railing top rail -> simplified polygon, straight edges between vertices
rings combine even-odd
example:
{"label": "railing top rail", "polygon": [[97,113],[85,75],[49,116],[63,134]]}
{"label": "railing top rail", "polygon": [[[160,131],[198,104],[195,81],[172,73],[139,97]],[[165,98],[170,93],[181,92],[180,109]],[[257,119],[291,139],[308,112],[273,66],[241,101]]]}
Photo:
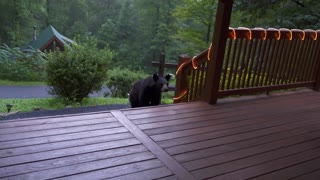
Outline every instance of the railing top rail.
{"label": "railing top rail", "polygon": [[[301,40],[310,39],[316,40],[320,39],[320,29],[318,30],[307,29],[303,30],[297,29],[291,29],[282,28],[278,29],[274,28],[270,28],[266,29],[262,28],[254,28],[252,29],[244,27],[232,28],[230,26],[228,33],[228,37],[226,38],[235,39],[239,38],[252,39],[264,39],[262,40],[271,39],[275,39],[279,40],[282,39],[286,39],[290,40],[297,39]],[[203,63],[206,59],[209,60],[208,53],[208,51],[212,48],[210,45],[210,48],[205,50],[196,56],[195,56],[188,61],[184,63],[180,66],[176,72],[176,74],[188,69],[196,69],[197,65]]]}
{"label": "railing top rail", "polygon": [[317,40],[320,36],[320,30],[305,29],[305,30],[296,29],[292,29],[280,28],[281,29],[271,28],[266,29],[260,28],[256,28],[250,29],[245,27],[233,28],[230,27],[228,33],[228,38],[233,39],[241,38],[250,39],[264,39],[262,40],[271,39],[278,39],[276,40],[285,39],[291,40],[295,39],[299,39],[301,40],[310,39]]}

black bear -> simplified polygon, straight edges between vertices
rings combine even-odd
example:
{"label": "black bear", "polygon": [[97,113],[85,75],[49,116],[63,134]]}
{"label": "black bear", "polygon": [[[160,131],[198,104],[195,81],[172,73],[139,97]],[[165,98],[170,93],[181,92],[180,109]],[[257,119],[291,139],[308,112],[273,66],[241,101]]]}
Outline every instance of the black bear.
{"label": "black bear", "polygon": [[129,100],[132,108],[138,107],[151,106],[159,105],[161,102],[161,96],[162,92],[167,92],[168,90],[168,82],[173,75],[169,74],[167,74],[164,78],[159,76],[158,74],[153,74],[153,76],[148,77],[144,79],[136,81],[133,85],[133,86],[129,94]]}

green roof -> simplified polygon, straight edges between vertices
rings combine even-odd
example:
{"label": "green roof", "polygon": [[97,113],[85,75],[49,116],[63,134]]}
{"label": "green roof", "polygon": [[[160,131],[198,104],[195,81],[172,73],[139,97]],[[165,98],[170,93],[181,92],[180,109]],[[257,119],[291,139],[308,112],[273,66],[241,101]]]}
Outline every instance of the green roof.
{"label": "green roof", "polygon": [[70,44],[75,44],[75,42],[68,38],[60,34],[53,26],[49,25],[45,30],[40,33],[40,34],[36,39],[29,43],[29,45],[33,47],[34,49],[38,49],[42,50],[46,48],[46,47],[43,46],[50,44],[52,42],[48,42],[51,41],[55,38],[59,40],[61,42],[63,46]]}

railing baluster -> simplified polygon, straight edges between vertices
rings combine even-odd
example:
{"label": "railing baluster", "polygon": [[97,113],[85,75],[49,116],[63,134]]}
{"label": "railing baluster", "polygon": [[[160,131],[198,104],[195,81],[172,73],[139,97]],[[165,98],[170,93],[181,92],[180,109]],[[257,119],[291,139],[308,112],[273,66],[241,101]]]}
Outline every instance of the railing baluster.
{"label": "railing baluster", "polygon": [[309,78],[307,78],[311,81],[315,80],[315,74],[317,70],[318,64],[320,64],[320,59],[318,59],[316,58],[320,56],[320,50],[319,52],[320,46],[320,42],[318,41],[316,41],[312,44],[314,44],[313,52],[311,58],[312,60],[313,58],[313,61],[311,67],[311,71],[309,75]]}
{"label": "railing baluster", "polygon": [[256,51],[253,63],[254,63],[253,76],[251,83],[251,86],[249,87],[254,87],[255,85],[257,74],[259,66],[259,60],[261,52],[262,46],[264,41],[260,39],[259,38],[258,49],[257,47]]}
{"label": "railing baluster", "polygon": [[299,60],[298,51],[299,53],[300,45],[301,41],[298,39],[293,39],[293,43],[295,44],[295,48],[293,52],[291,53],[293,53],[292,60],[293,58],[292,70],[290,75],[290,79],[288,83],[294,83],[295,81],[297,71]]}
{"label": "railing baluster", "polygon": [[283,80],[283,84],[287,84],[290,80],[291,78],[291,74],[294,62],[293,53],[294,55],[296,44],[293,40],[289,40],[288,42],[288,46],[289,50],[288,49],[287,63],[285,67],[286,71],[286,75],[285,75],[286,77],[284,81]]}
{"label": "railing baluster", "polygon": [[[242,75],[244,74],[245,77],[245,73],[241,73],[243,72],[243,68],[245,64],[245,59],[247,51],[247,47],[248,43],[247,38],[245,38],[241,41],[244,41],[244,43],[242,47],[244,47],[241,49],[243,49],[241,54],[243,55],[240,57],[239,68],[238,67],[239,71],[239,76],[237,85],[237,89],[238,89],[243,86],[241,84],[242,82],[242,77],[243,79]],[[244,69],[246,69],[245,67]]]}
{"label": "railing baluster", "polygon": [[276,44],[276,40],[272,39],[269,40],[270,47],[269,51],[270,55],[268,55],[268,61],[267,59],[268,63],[266,73],[267,74],[265,78],[264,85],[265,83],[265,86],[271,85],[272,74],[272,70],[274,62],[274,53],[272,52],[275,52]]}
{"label": "railing baluster", "polygon": [[227,44],[226,57],[224,63],[224,71],[222,71],[223,75],[222,80],[220,81],[222,81],[220,89],[223,90],[225,89],[225,84],[228,72],[229,63],[231,50],[232,48],[233,41],[229,38],[228,40],[227,38]]}
{"label": "railing baluster", "polygon": [[196,70],[195,71],[195,75],[196,73],[195,77],[196,75],[195,86],[194,99],[196,99],[199,95],[198,94],[200,86],[199,88],[199,81],[200,77],[199,74],[200,76],[199,64]]}
{"label": "railing baluster", "polygon": [[243,40],[243,38],[241,38],[240,41],[240,43],[238,47],[237,48],[237,53],[235,61],[235,67],[233,71],[233,77],[231,89],[235,89],[236,88],[235,85],[238,78],[237,77],[238,71],[239,67],[238,69],[240,59],[242,46]]}
{"label": "railing baluster", "polygon": [[291,59],[287,57],[291,56],[290,55],[291,43],[290,43],[291,41],[287,39],[285,41],[286,44],[285,45],[284,64],[282,69],[280,73],[281,73],[281,84],[285,84],[287,82],[288,78],[288,72]]}
{"label": "railing baluster", "polygon": [[232,42],[234,42],[232,50],[232,56],[230,65],[230,69],[228,74],[227,87],[226,89],[230,89],[230,85],[232,81],[233,69],[236,56],[237,47],[238,41],[238,39],[236,39]]}
{"label": "railing baluster", "polygon": [[280,58],[279,57],[279,62],[277,74],[277,78],[275,83],[276,85],[280,84],[280,80],[281,82],[283,77],[282,78],[283,71],[285,71],[285,69],[284,69],[286,64],[286,60],[284,59],[288,59],[286,57],[287,41],[286,39],[282,39],[282,43],[283,45],[281,49],[282,52]]}
{"label": "railing baluster", "polygon": [[276,62],[274,72],[274,77],[272,83],[274,85],[276,85],[276,83],[279,77],[278,78],[279,72],[279,68],[282,62],[281,63],[281,58],[283,54],[282,55],[282,50],[284,45],[284,41],[280,40],[277,42],[279,43],[279,47],[276,55]]}
{"label": "railing baluster", "polygon": [[303,69],[302,75],[301,77],[302,81],[306,81],[307,80],[306,78],[309,68],[310,61],[307,59],[310,59],[311,52],[312,42],[310,39],[305,39],[306,43],[308,44],[306,50],[304,57],[305,57],[304,59],[305,61]]}
{"label": "railing baluster", "polygon": [[298,76],[298,81],[301,82],[303,81],[303,76],[305,71],[306,61],[306,57],[308,50],[309,43],[308,42],[304,40],[304,42],[303,43],[307,45],[303,46],[301,56],[302,57],[301,60],[301,65],[298,67],[300,67],[299,70],[300,70]]}
{"label": "railing baluster", "polygon": [[256,87],[259,86],[260,81],[261,77],[261,73],[263,66],[263,62],[265,55],[266,47],[268,43],[268,41],[262,41],[262,51],[259,55],[258,65],[257,72],[256,76],[258,76],[257,78],[254,86]]}
{"label": "railing baluster", "polygon": [[[186,79],[187,82],[184,88],[182,84],[176,87],[180,92],[175,95],[184,94],[185,100],[192,101],[201,99],[212,103],[216,103],[216,97],[221,97],[230,95],[243,94],[289,88],[314,86],[315,91],[320,88],[320,40],[316,38],[318,34],[320,38],[320,31],[315,32],[311,30],[306,31],[282,29],[278,30],[274,29],[266,30],[259,28],[251,30],[245,28],[229,29],[227,39],[224,45],[224,54],[220,54],[218,66],[213,66],[210,64],[212,70],[218,71],[219,77],[215,77],[213,72],[207,72],[208,68],[208,60],[207,62],[208,51],[205,51],[197,56],[192,61],[190,60],[182,67],[180,80]],[[220,79],[219,83],[215,82],[207,77],[208,73],[216,79]],[[208,95],[210,88],[213,91],[218,90],[218,95]],[[208,83],[214,83],[215,85],[207,88]],[[211,60],[216,62],[216,59]]]}
{"label": "railing baluster", "polygon": [[249,65],[250,63],[248,78],[246,83],[246,87],[251,87],[250,84],[250,82],[252,74],[253,74],[254,77],[254,73],[251,73],[255,70],[253,69],[255,62],[254,64],[254,60],[256,53],[256,48],[258,45],[258,43],[259,39],[254,39],[253,42],[250,43],[254,45],[251,46],[253,46],[253,50],[251,51],[251,55],[249,61]]}
{"label": "railing baluster", "polygon": [[252,44],[253,44],[252,40],[247,39],[247,43],[248,49],[246,52],[246,54],[243,64],[244,64],[243,68],[244,66],[244,71],[242,80],[241,84],[241,88],[244,88],[245,86],[246,80],[248,76],[248,69],[250,58],[252,48]]}

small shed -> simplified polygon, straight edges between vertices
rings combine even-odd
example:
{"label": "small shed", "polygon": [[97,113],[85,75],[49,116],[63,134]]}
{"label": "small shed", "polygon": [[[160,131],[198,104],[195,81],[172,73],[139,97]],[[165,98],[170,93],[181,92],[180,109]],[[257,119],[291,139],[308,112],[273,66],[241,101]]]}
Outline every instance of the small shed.
{"label": "small shed", "polygon": [[59,47],[60,50],[64,50],[65,46],[69,46],[69,44],[76,44],[74,41],[64,36],[57,31],[53,26],[49,25],[44,31],[43,30],[37,38],[36,33],[35,34],[33,41],[29,43],[29,46],[33,47],[35,49],[40,49],[41,51],[45,51],[45,50],[49,51],[51,50],[52,51]]}

